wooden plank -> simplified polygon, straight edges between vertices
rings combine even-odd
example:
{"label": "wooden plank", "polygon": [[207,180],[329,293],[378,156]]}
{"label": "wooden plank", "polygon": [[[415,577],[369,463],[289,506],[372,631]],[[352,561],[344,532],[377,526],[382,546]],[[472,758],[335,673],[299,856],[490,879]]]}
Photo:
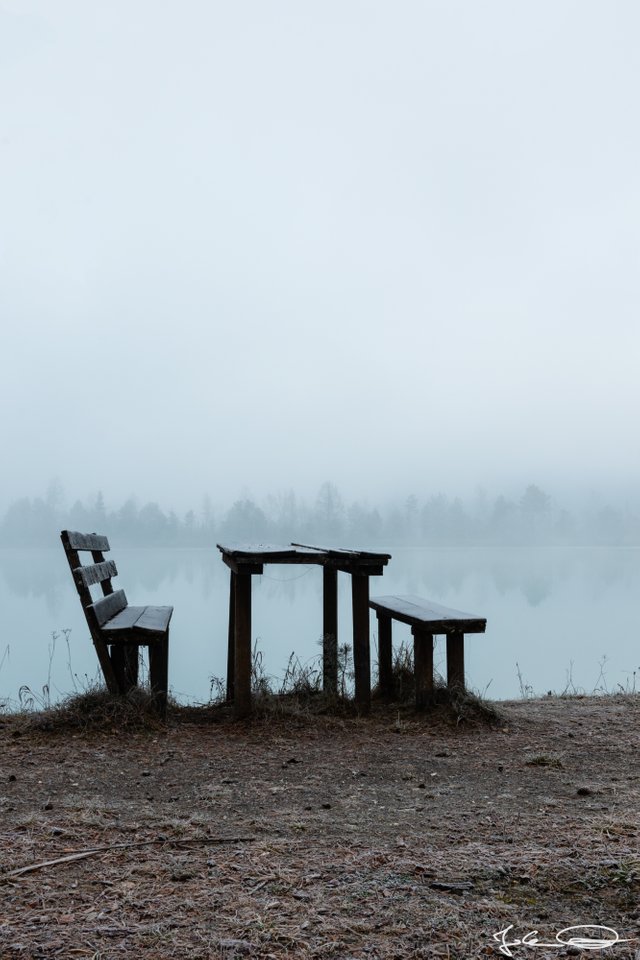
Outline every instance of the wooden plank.
{"label": "wooden plank", "polygon": [[[117,640],[117,634],[131,633],[136,623],[144,612],[145,606],[127,606],[103,623],[101,627],[103,634],[111,636],[115,635]],[[102,600],[98,603],[103,603],[106,601]],[[116,593],[111,596],[115,597]],[[111,599],[111,597],[105,599]]]}
{"label": "wooden plank", "polygon": [[377,611],[378,629],[378,679],[380,694],[385,700],[390,700],[393,695],[392,645],[392,618],[381,611]]}
{"label": "wooden plank", "polygon": [[325,566],[323,570],[323,692],[334,696],[337,692],[338,682],[338,609],[337,572],[334,568]]}
{"label": "wooden plank", "polygon": [[372,609],[382,611],[392,615],[396,619],[410,625],[426,624],[432,633],[448,633],[457,629],[463,629],[465,633],[486,632],[486,619],[473,614],[453,609],[413,596],[399,596],[393,595],[371,598],[370,605]]}
{"label": "wooden plank", "polygon": [[301,548],[293,544],[285,545],[262,543],[246,544],[231,543],[227,544],[217,544],[218,549],[222,552],[223,558],[229,566],[232,560],[236,565],[274,563],[323,563],[325,559],[323,552],[313,548]]}
{"label": "wooden plank", "polygon": [[227,679],[226,694],[228,702],[233,702],[235,686],[234,682],[235,672],[235,583],[236,573],[231,569],[230,574],[229,607],[228,638],[227,643]]}
{"label": "wooden plank", "polygon": [[110,660],[113,672],[116,679],[117,689],[117,694],[121,696],[127,692],[127,685],[125,675],[124,644],[116,648],[111,647],[110,654]]}
{"label": "wooden plank", "polygon": [[144,634],[149,633],[163,634],[167,632],[173,611],[173,606],[148,606],[143,608],[143,612],[139,618],[135,621],[134,628],[136,633],[140,632]]}
{"label": "wooden plank", "polygon": [[414,672],[416,709],[420,711],[430,704],[433,699],[434,682],[433,667],[433,635],[420,626],[414,626],[412,630],[414,641]]}
{"label": "wooden plank", "polygon": [[74,531],[61,531],[61,538],[65,547],[76,550],[101,551],[110,551],[109,542],[106,536],[99,535],[95,533],[85,534]]}
{"label": "wooden plank", "polygon": [[340,561],[334,561],[329,560],[328,563],[334,565],[336,570],[352,575],[365,574],[368,576],[380,576],[384,574],[384,566],[379,565],[367,560],[363,561],[356,559],[347,563]]}
{"label": "wooden plank", "polygon": [[261,575],[263,572],[263,564],[249,560],[237,559],[223,553],[223,562],[229,567],[231,571],[237,574],[250,575]]}
{"label": "wooden plank", "polygon": [[93,638],[94,645],[107,687],[108,691],[114,695],[120,694],[120,687],[109,652],[107,644],[102,638],[96,634]]}
{"label": "wooden plank", "polygon": [[331,547],[315,545],[299,544],[296,543],[291,545],[307,550],[311,550],[318,551],[325,554],[330,558],[344,560],[348,558],[358,559],[364,561],[368,559],[378,563],[385,563],[391,559],[391,555],[386,553],[375,551],[360,550],[338,547]]}
{"label": "wooden plank", "polygon": [[370,672],[369,610],[369,577],[362,575],[352,575],[353,648],[355,683],[355,701],[360,713],[365,714],[370,710],[371,681]]}
{"label": "wooden plank", "polygon": [[166,717],[168,694],[168,668],[169,646],[169,635],[168,631],[159,643],[150,645],[149,650],[149,674],[151,690],[155,696],[159,713],[162,718]]}
{"label": "wooden plank", "polygon": [[112,619],[127,606],[126,596],[123,590],[119,590],[91,604],[87,609],[94,616],[99,627],[102,627],[107,621]]}
{"label": "wooden plank", "polygon": [[125,694],[138,685],[138,669],[139,663],[138,646],[133,644],[125,644],[123,643],[112,646],[111,651],[111,660],[118,683],[120,694]]}
{"label": "wooden plank", "polygon": [[73,574],[76,581],[87,587],[101,582],[117,575],[117,569],[114,561],[111,560],[84,566],[80,566],[73,570]]}
{"label": "wooden plank", "polygon": [[447,636],[447,686],[450,688],[457,688],[464,689],[465,684],[464,669],[464,634],[460,631],[455,631]]}
{"label": "wooden plank", "polygon": [[240,574],[236,576],[235,593],[235,645],[234,654],[235,658],[234,679],[234,713],[237,718],[247,717],[251,711],[251,575]]}

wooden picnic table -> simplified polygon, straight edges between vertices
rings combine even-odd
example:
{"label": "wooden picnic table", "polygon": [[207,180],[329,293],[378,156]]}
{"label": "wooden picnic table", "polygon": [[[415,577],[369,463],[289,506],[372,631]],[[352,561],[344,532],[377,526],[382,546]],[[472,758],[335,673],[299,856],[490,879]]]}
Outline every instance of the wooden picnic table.
{"label": "wooden picnic table", "polygon": [[236,716],[243,717],[251,713],[251,575],[261,575],[265,564],[314,564],[323,567],[323,688],[328,694],[337,692],[338,664],[338,612],[337,573],[343,572],[351,575],[353,619],[353,648],[356,702],[361,712],[366,713],[370,707],[371,681],[369,628],[369,576],[381,576],[391,556],[385,553],[292,543],[287,545],[267,544],[217,544],[223,560],[230,569],[230,588],[227,681],[227,699],[233,702]]}

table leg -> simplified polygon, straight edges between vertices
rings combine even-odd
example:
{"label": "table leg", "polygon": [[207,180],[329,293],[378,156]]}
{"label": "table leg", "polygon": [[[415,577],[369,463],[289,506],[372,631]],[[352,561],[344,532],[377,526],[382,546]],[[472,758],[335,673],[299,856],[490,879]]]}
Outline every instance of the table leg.
{"label": "table leg", "polygon": [[433,698],[434,684],[433,661],[433,635],[418,626],[413,626],[412,631],[414,639],[414,668],[416,703],[416,710],[422,710],[432,702]]}
{"label": "table leg", "polygon": [[386,700],[392,699],[393,695],[392,645],[392,618],[377,610],[378,630],[378,675],[380,695]]}
{"label": "table leg", "polygon": [[234,701],[235,687],[235,600],[236,574],[230,570],[229,614],[228,635],[227,666],[226,691],[226,697],[228,702]]}
{"label": "table leg", "polygon": [[454,631],[447,635],[447,687],[457,687],[464,689],[464,634],[460,631]]}
{"label": "table leg", "polygon": [[234,698],[234,711],[237,718],[247,717],[251,712],[251,574],[236,574],[235,583],[235,633]]}
{"label": "table leg", "polygon": [[338,683],[338,629],[337,606],[337,569],[326,566],[323,569],[323,691],[328,694],[336,694]]}
{"label": "table leg", "polygon": [[352,582],[353,643],[354,668],[355,676],[355,700],[360,713],[368,713],[370,709],[370,653],[369,630],[369,575],[357,574],[351,574]]}

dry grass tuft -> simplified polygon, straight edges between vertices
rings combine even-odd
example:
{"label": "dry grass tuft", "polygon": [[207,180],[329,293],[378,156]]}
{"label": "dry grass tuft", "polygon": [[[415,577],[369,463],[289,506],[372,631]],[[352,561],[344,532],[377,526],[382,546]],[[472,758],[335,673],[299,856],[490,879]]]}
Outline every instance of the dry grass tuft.
{"label": "dry grass tuft", "polygon": [[150,692],[141,688],[134,688],[124,696],[112,695],[106,688],[96,685],[83,692],[70,695],[57,705],[40,711],[18,713],[16,717],[19,727],[50,732],[76,730],[80,731],[117,729],[122,730],[145,729],[157,729],[162,727],[163,723],[158,714],[156,700]]}

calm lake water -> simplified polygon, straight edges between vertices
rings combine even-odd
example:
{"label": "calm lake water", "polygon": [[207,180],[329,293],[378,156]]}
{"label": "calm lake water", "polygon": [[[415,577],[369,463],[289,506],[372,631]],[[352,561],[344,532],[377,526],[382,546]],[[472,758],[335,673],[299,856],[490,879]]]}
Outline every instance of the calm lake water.
{"label": "calm lake water", "polygon": [[[631,688],[640,682],[640,548],[436,548],[390,548],[393,557],[383,577],[371,579],[371,594],[412,593],[488,618],[487,633],[466,638],[468,686],[495,700],[521,696],[524,685],[534,693],[561,692],[569,684],[580,690]],[[47,683],[54,701],[98,676],[97,661],[62,548],[46,550],[0,550],[0,705],[17,703],[20,687],[27,685],[39,696]],[[204,702],[209,699],[212,677],[225,675],[229,575],[216,549],[119,549],[116,554],[121,583],[131,603],[173,604],[175,610],[171,628],[170,683],[174,695],[183,702]],[[253,580],[253,637],[262,653],[266,672],[280,678],[293,651],[303,664],[318,656],[322,624],[322,575],[319,567],[273,566]],[[340,642],[351,642],[350,578],[340,574]],[[410,640],[410,628],[395,624],[393,641]],[[435,665],[444,671],[442,640],[437,641]],[[371,627],[375,659],[376,619],[372,614]]]}

